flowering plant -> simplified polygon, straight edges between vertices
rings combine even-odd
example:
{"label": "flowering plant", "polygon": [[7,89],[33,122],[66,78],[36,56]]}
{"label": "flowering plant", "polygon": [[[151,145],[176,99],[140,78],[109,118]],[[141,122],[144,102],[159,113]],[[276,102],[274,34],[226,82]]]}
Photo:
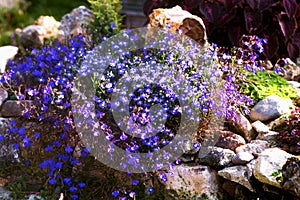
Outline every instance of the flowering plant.
{"label": "flowering plant", "polygon": [[[172,144],[176,134],[180,127],[180,119],[183,115],[182,109],[198,115],[188,115],[187,121],[210,122],[214,114],[218,116],[234,117],[234,107],[246,108],[252,102],[249,98],[238,91],[238,83],[244,79],[243,72],[247,70],[253,72],[260,69],[257,60],[263,49],[263,40],[256,37],[245,37],[244,44],[244,49],[235,49],[229,52],[215,46],[210,46],[200,49],[193,46],[181,46],[176,44],[177,49],[163,49],[164,45],[168,45],[174,40],[174,36],[166,40],[151,41],[147,49],[141,48],[124,52],[120,51],[129,44],[135,45],[138,40],[129,30],[122,32],[122,39],[129,38],[118,42],[117,37],[112,37],[110,43],[106,37],[102,38],[103,43],[91,50],[82,36],[77,36],[71,39],[64,44],[57,42],[43,46],[41,50],[33,49],[28,56],[22,57],[8,63],[8,71],[2,76],[1,83],[8,91],[15,95],[18,101],[31,100],[34,106],[24,110],[22,118],[11,121],[12,128],[8,132],[14,137],[18,138],[19,142],[14,144],[14,148],[21,150],[21,161],[30,167],[46,173],[47,177],[43,180],[55,191],[56,198],[61,193],[72,199],[77,199],[86,183],[77,178],[73,168],[84,163],[86,157],[93,149],[89,143],[83,143],[86,130],[94,130],[99,125],[98,130],[104,131],[104,140],[125,150],[126,154],[116,165],[122,169],[131,166],[130,171],[146,168],[140,163],[135,162],[141,158],[129,156],[137,152],[144,153],[157,151],[167,145]],[[117,124],[114,120],[119,118],[112,112],[119,106],[112,102],[116,88],[121,92],[127,91],[128,82],[124,81],[123,87],[117,88],[117,82],[130,75],[136,78],[136,86],[127,100],[130,116],[135,123],[142,127],[147,125],[151,117],[156,117],[159,122],[166,120],[160,133],[151,137],[147,137],[141,132],[140,138],[130,136],[117,127],[122,127],[123,120]],[[180,81],[172,87],[182,89],[181,97],[167,88],[173,85],[148,84],[140,85],[138,80],[143,80],[147,82],[149,72],[158,66],[162,67],[160,73],[168,79],[173,74],[169,70],[179,74],[178,78],[186,80],[189,86],[185,89]],[[76,90],[81,91],[90,98],[95,108],[94,117],[89,109],[89,104],[76,104],[72,109],[72,103],[76,97]],[[172,154],[164,154],[152,163],[155,169],[160,169],[161,163],[173,165]],[[116,186],[112,193],[116,197],[124,195],[128,198],[135,198],[136,194],[132,191],[120,189]],[[102,146],[100,155],[109,158],[113,158],[115,149],[110,146]],[[162,104],[162,109],[168,114],[164,115],[159,112],[151,113],[148,108],[156,104]],[[215,96],[214,88],[216,84],[223,92],[218,91],[221,96]],[[188,133],[178,140],[178,145],[192,134]],[[105,66],[103,73],[97,73],[98,66]],[[160,177],[163,182],[167,181],[164,173],[160,173]],[[153,184],[148,187],[149,194],[154,191]],[[98,51],[105,45],[107,52]],[[85,116],[76,121],[77,114]],[[141,32],[142,42],[146,33]],[[179,104],[181,99],[188,104]],[[174,150],[179,148],[174,144]],[[39,151],[39,156],[33,153]],[[122,111],[118,113],[123,117]],[[92,132],[97,135],[97,131]]]}

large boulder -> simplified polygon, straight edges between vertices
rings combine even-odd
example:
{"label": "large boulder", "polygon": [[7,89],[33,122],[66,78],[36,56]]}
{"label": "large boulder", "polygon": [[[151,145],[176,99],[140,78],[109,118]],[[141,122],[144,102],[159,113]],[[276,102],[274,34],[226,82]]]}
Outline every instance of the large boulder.
{"label": "large boulder", "polygon": [[45,43],[43,42],[47,39],[55,38],[60,32],[58,29],[59,25],[60,27],[60,22],[56,21],[54,17],[50,16],[41,16],[33,23],[35,24],[27,26],[23,29],[16,29],[15,32],[11,35],[12,43],[17,46],[19,40],[25,48],[27,47],[40,46]]}
{"label": "large boulder", "polygon": [[291,102],[276,95],[271,95],[260,101],[255,105],[253,109],[252,108],[250,114],[250,118],[253,122],[258,120],[263,122],[277,118],[284,114],[292,112],[291,111],[292,104]]}
{"label": "large boulder", "polygon": [[232,162],[233,157],[236,155],[232,150],[220,148],[221,147],[215,147],[209,146],[208,148],[207,146],[208,153],[205,155],[200,155],[197,161],[198,162],[201,164],[207,165],[212,167],[216,169],[221,169],[231,164]]}
{"label": "large boulder", "polygon": [[19,48],[15,46],[13,46],[7,45],[9,46],[4,46],[0,47],[0,73],[4,73],[4,72],[6,68],[7,61],[10,59],[13,59],[14,57],[18,52]]}
{"label": "large boulder", "polygon": [[238,154],[245,152],[252,154],[252,155],[257,157],[258,155],[266,149],[269,148],[269,143],[267,141],[259,140],[252,140],[251,142],[244,145],[240,146],[235,149],[235,152]]}
{"label": "large boulder", "polygon": [[242,145],[245,145],[246,143],[245,139],[241,136],[230,131],[220,131],[220,134],[217,143],[216,142],[215,146],[220,147],[225,149],[229,149],[233,151],[238,147]]}
{"label": "large boulder", "polygon": [[169,195],[173,196],[173,198],[178,199],[201,199],[201,197],[208,196],[204,199],[215,200],[219,199],[220,192],[218,183],[218,179],[217,172],[213,170],[209,167],[200,165],[196,166],[178,165],[173,167],[169,174],[167,173],[167,177],[168,181],[166,183],[166,189],[169,190]]}
{"label": "large boulder", "polygon": [[207,42],[207,38],[206,29],[202,19],[197,16],[193,15],[187,11],[183,10],[180,6],[176,6],[169,9],[154,9],[152,13],[149,15],[150,21],[148,25],[149,32],[147,33],[147,37],[156,38],[155,33],[155,28],[162,28],[167,29],[171,31],[180,31],[187,36],[191,38],[203,47]]}
{"label": "large boulder", "polygon": [[247,167],[245,166],[238,165],[240,166],[234,166],[226,168],[222,170],[218,171],[218,175],[222,176],[224,178],[229,180],[240,184],[244,186],[250,190],[250,191],[254,192],[254,190],[252,186],[249,181],[247,169]]}
{"label": "large boulder", "polygon": [[74,9],[69,13],[63,16],[61,20],[61,23],[58,30],[62,30],[62,34],[58,34],[59,39],[64,39],[64,38],[80,34],[84,34],[87,31],[85,26],[89,24],[94,21],[94,17],[93,12],[84,6],[80,6],[80,7]]}
{"label": "large boulder", "polygon": [[258,157],[255,164],[253,173],[256,179],[263,183],[264,183],[280,188],[282,188],[281,182],[282,180],[282,176],[281,171],[284,164],[286,163],[287,159],[293,157],[293,155],[286,152],[278,148],[269,148],[262,152]]}
{"label": "large boulder", "polygon": [[236,110],[235,111],[235,119],[232,119],[232,118],[228,120],[229,125],[232,129],[238,133],[243,137],[249,142],[250,141],[256,137],[255,132],[249,121],[240,111]]}

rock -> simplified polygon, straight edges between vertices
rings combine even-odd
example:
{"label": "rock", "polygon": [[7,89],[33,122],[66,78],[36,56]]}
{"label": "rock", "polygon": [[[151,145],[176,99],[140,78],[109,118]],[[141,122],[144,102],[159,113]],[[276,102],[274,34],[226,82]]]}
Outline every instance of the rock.
{"label": "rock", "polygon": [[280,60],[279,60],[275,66],[280,68],[282,72],[278,74],[280,75],[286,79],[286,80],[291,81],[300,81],[300,67],[295,64],[290,58],[284,58]]}
{"label": "rock", "polygon": [[273,69],[274,66],[273,65],[271,61],[269,60],[260,60],[259,63],[260,61],[260,65],[269,70]]}
{"label": "rock", "polygon": [[269,127],[265,125],[265,124],[260,121],[255,121],[255,122],[251,124],[253,128],[254,128],[257,133],[265,133],[269,132]]}
{"label": "rock", "polygon": [[277,118],[284,114],[292,112],[291,111],[292,104],[287,100],[275,95],[271,95],[260,101],[255,105],[253,109],[251,109],[250,115],[250,119],[253,121],[258,121],[256,120],[263,121],[261,122],[266,121]]}
{"label": "rock", "polygon": [[255,138],[258,140],[264,140],[269,142],[273,142],[276,141],[279,134],[278,132],[274,131],[269,131],[266,133],[259,133],[257,137]]}
{"label": "rock", "polygon": [[7,61],[10,59],[13,59],[14,57],[17,53],[19,49],[18,47],[14,46],[7,45],[9,46],[4,46],[0,47],[0,73],[4,73],[6,68]]}
{"label": "rock", "polygon": [[10,197],[10,193],[12,193],[6,190],[2,187],[0,187],[0,199],[3,200],[11,200],[12,198]]}
{"label": "rock", "polygon": [[11,35],[12,43],[16,45],[18,44],[17,40],[20,40],[21,44],[25,47],[41,46],[44,42],[45,39],[49,39],[57,36],[60,32],[58,29],[60,22],[56,21],[54,17],[50,16],[40,16],[34,23],[33,25],[30,25],[26,27],[22,30],[23,29],[16,29],[14,33]]}
{"label": "rock", "polygon": [[230,196],[231,197],[235,198],[234,197],[236,196],[236,192],[238,188],[239,186],[240,188],[240,185],[236,183],[225,179],[223,184],[222,185],[222,189],[227,192]]}
{"label": "rock", "polygon": [[233,157],[232,162],[233,164],[237,164],[237,165],[249,163],[250,161],[254,159],[254,157],[251,153],[247,152],[241,152],[237,154],[235,155],[237,156]]}
{"label": "rock", "polygon": [[184,140],[182,146],[181,145],[184,154],[191,155],[195,154],[199,151],[201,146],[199,142],[195,141],[188,140]]}
{"label": "rock", "polygon": [[236,119],[229,119],[228,122],[230,127],[232,127],[232,128],[249,142],[250,141],[256,137],[254,130],[249,121],[242,113],[236,110],[235,113]]}
{"label": "rock", "polygon": [[295,88],[300,88],[300,82],[292,81],[288,81],[289,85],[290,84]]}
{"label": "rock", "polygon": [[17,117],[22,116],[24,111],[25,111],[25,108],[28,109],[35,104],[32,103],[34,102],[29,100],[21,101],[13,100],[9,100],[5,102],[2,107],[1,114],[4,117]]}
{"label": "rock", "polygon": [[[44,198],[38,195],[32,194],[28,196],[28,200],[44,200]],[[60,198],[59,200],[61,200]],[[27,198],[26,197],[26,199],[27,199]]]}
{"label": "rock", "polygon": [[94,17],[93,12],[84,6],[78,6],[80,7],[74,9],[69,13],[63,16],[61,20],[61,23],[58,29],[64,31],[58,36],[60,40],[61,39],[72,36],[80,34],[85,34],[87,30],[85,26],[89,24],[94,21]]}
{"label": "rock", "polygon": [[8,95],[7,91],[2,88],[0,88],[0,108],[3,103],[8,97]]}
{"label": "rock", "polygon": [[284,164],[286,163],[287,159],[293,157],[293,155],[286,152],[278,148],[269,148],[260,153],[257,159],[254,167],[254,171],[253,173],[256,179],[263,183],[265,183],[279,188],[283,188],[282,187],[280,183],[282,180],[282,176],[280,172]]}
{"label": "rock", "polygon": [[203,156],[198,158],[197,163],[198,161],[201,165],[202,164],[208,165],[214,168],[219,169],[223,168],[231,164],[232,159],[235,155],[235,154],[232,150],[220,148],[221,147],[212,147],[210,146],[206,148],[208,148],[208,152],[207,154]]}
{"label": "rock", "polygon": [[0,140],[0,161],[3,162],[15,162],[15,161],[19,162],[19,158],[20,158],[19,152],[17,149],[13,148],[13,144],[16,142],[14,138],[7,132],[10,127],[11,127],[10,122],[10,120],[6,118],[0,118],[0,138],[1,136],[2,140]]}
{"label": "rock", "polygon": [[216,142],[215,146],[220,147],[225,149],[229,149],[233,151],[239,146],[246,144],[246,142],[243,137],[234,133],[230,131],[220,131],[220,134],[217,143]]}
{"label": "rock", "polygon": [[173,167],[171,171],[167,173],[167,177],[168,181],[166,183],[166,189],[170,190],[174,190],[176,194],[170,194],[176,199],[197,199],[206,194],[209,200],[218,200],[217,196],[219,195],[219,190],[217,172],[209,168],[211,167],[198,165],[198,166],[179,165]]}
{"label": "rock", "polygon": [[197,16],[193,15],[187,11],[183,10],[180,6],[176,6],[169,9],[154,9],[152,13],[149,15],[150,21],[148,25],[149,30],[147,34],[147,38],[156,38],[156,34],[155,29],[158,28],[166,28],[171,31],[181,31],[182,33],[196,41],[199,45],[203,46],[207,43],[207,39],[206,28],[201,18]]}
{"label": "rock", "polygon": [[246,164],[247,169],[248,179],[250,179],[252,177],[254,169],[256,162],[255,158],[254,160],[253,160],[250,162]]}
{"label": "rock", "polygon": [[293,158],[288,158],[286,163],[283,165],[282,170],[282,185],[283,189],[284,189],[299,197],[300,197],[300,159],[295,157],[291,157]]}
{"label": "rock", "polygon": [[0,9],[6,8],[10,9],[16,6],[20,3],[20,0],[0,0]]}
{"label": "rock", "polygon": [[250,183],[248,177],[247,168],[248,167],[239,165],[240,166],[236,166],[228,167],[219,171],[218,170],[218,175],[219,175],[224,178],[240,184],[244,186],[250,190],[250,191],[254,192],[254,190]]}
{"label": "rock", "polygon": [[259,154],[269,147],[269,143],[267,141],[259,140],[254,140],[249,143],[236,148],[235,151],[238,154],[243,152],[247,152],[254,155],[254,156],[258,156],[258,154]]}

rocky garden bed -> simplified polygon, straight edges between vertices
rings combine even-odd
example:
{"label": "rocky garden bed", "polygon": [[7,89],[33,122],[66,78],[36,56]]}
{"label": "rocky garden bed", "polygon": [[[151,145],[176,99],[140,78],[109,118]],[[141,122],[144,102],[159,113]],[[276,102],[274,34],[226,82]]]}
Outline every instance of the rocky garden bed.
{"label": "rocky garden bed", "polygon": [[[151,10],[148,25],[137,32],[122,29],[121,19],[118,15],[119,5],[111,8],[109,13],[102,15],[107,7],[105,3],[91,1],[91,10],[82,6],[63,16],[60,22],[49,16],[41,16],[33,24],[15,31],[12,35],[11,45],[0,47],[1,71],[0,106],[0,199],[193,199],[300,199],[300,57],[296,54],[299,43],[290,44],[297,36],[285,44],[291,58],[279,57],[282,49],[275,52],[272,42],[254,35],[241,35],[239,44],[232,47],[219,47],[211,42],[212,31],[208,15],[202,16],[187,4],[167,9],[162,8]],[[153,62],[160,66],[161,73],[157,67],[149,76],[147,71],[137,71],[140,81],[163,74],[155,83],[142,85],[131,94],[128,109],[134,123],[144,126],[149,122],[149,109],[160,103],[168,115],[164,127],[157,135],[144,138],[143,131],[136,131],[141,137],[129,136],[116,121],[118,117],[111,111],[114,88],[124,75],[136,66],[141,67]],[[174,97],[172,92],[155,84],[166,77],[167,70],[174,70],[191,84],[184,96],[195,104],[180,105],[181,96]],[[289,18],[294,17],[299,26],[300,6],[296,1],[280,1],[283,10]],[[95,103],[94,115],[89,108],[89,103],[82,99],[74,104],[74,96],[80,98],[79,90],[89,96],[90,90],[96,94],[91,100]],[[153,162],[151,155],[169,145],[173,146],[173,155],[182,152],[178,157],[166,154]],[[139,37],[153,45],[147,49],[142,47],[123,53],[127,43],[138,44]],[[102,77],[85,78],[84,74],[94,73],[105,64],[109,65],[103,72]],[[100,147],[103,143],[95,142],[99,137],[97,130],[101,130],[105,140],[114,145]],[[94,134],[87,145],[84,135],[92,130]],[[184,126],[182,139],[175,140],[181,126]],[[140,163],[143,154],[150,153],[149,161]],[[188,122],[181,121],[189,107],[192,111],[187,116]],[[211,4],[204,1],[200,8],[209,10]],[[264,10],[272,9],[280,5],[273,1],[272,5]],[[118,148],[127,153],[120,157]],[[194,119],[197,124],[195,129],[191,129]],[[123,55],[113,64],[116,55]],[[128,88],[121,90],[124,97]],[[292,6],[297,7],[294,12],[290,11]],[[185,87],[179,84],[173,88]],[[155,117],[161,116],[157,110]],[[167,33],[172,33],[170,40]],[[100,47],[106,48],[104,53]],[[198,114],[195,118],[193,112]]]}

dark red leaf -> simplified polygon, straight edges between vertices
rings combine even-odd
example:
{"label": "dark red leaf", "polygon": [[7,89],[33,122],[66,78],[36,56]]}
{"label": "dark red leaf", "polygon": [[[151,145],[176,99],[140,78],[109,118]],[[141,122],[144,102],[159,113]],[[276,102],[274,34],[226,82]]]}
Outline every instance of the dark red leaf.
{"label": "dark red leaf", "polygon": [[265,50],[264,52],[267,58],[270,59],[274,56],[275,56],[277,51],[278,51],[279,47],[279,43],[278,36],[277,37],[276,33],[271,34],[273,35],[267,35],[263,36],[268,40],[267,46],[266,44]]}
{"label": "dark red leaf", "polygon": [[248,32],[257,30],[261,25],[262,18],[262,14],[259,12],[255,12],[249,9],[245,9],[247,10],[244,10],[244,15],[246,24],[246,28]]}
{"label": "dark red leaf", "polygon": [[294,17],[296,13],[297,8],[297,4],[296,0],[283,0],[283,4],[286,12],[289,18]]}
{"label": "dark red leaf", "polygon": [[280,3],[280,0],[260,0],[259,3],[258,7],[260,11],[263,11],[269,9],[270,7],[275,6],[275,5]]}
{"label": "dark red leaf", "polygon": [[259,3],[260,0],[247,0],[247,2],[252,9],[258,9]]}
{"label": "dark red leaf", "polygon": [[231,43],[236,46],[239,44],[239,40],[241,39],[242,35],[241,27],[240,26],[236,26],[234,27],[230,27],[232,28],[228,29],[228,36]]}
{"label": "dark red leaf", "polygon": [[191,9],[195,8],[200,4],[205,1],[203,0],[185,0],[184,3],[187,7]]}
{"label": "dark red leaf", "polygon": [[221,6],[219,4],[208,2],[204,2],[200,4],[200,11],[204,16],[210,23],[214,23],[221,17],[224,12],[222,10]]}
{"label": "dark red leaf", "polygon": [[288,43],[287,46],[288,53],[290,58],[293,60],[295,60],[298,56],[299,58],[300,53],[299,49],[299,45],[294,44],[292,43]]}
{"label": "dark red leaf", "polygon": [[295,32],[297,28],[297,22],[295,18],[288,18],[287,14],[283,13],[278,16],[278,18],[279,24],[284,35],[286,39],[287,40],[294,35]]}

